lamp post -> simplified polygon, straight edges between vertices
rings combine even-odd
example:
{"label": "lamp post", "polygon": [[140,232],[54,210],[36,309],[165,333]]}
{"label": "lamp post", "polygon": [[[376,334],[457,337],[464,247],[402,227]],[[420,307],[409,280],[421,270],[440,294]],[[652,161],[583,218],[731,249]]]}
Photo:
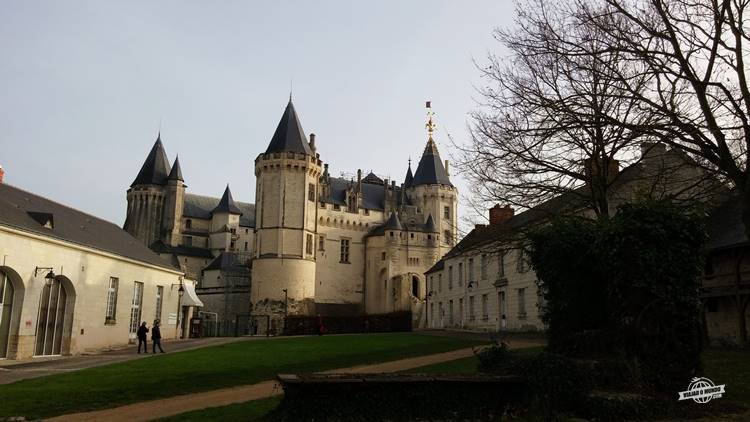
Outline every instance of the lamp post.
{"label": "lamp post", "polygon": [[178,296],[177,319],[177,326],[176,328],[180,330],[180,338],[184,338],[183,322],[181,308],[181,301],[184,294],[184,288],[181,279],[180,281],[178,291]]}

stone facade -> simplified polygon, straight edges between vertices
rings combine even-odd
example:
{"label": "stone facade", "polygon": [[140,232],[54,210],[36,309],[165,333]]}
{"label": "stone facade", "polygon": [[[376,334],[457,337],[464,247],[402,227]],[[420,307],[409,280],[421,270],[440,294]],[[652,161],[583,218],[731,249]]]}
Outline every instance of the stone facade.
{"label": "stone facade", "polygon": [[[199,282],[198,292],[205,304],[203,311],[220,314],[220,319],[232,319],[244,310],[237,303],[245,299],[244,314],[272,315],[272,326],[279,327],[284,314],[331,315],[392,312],[398,310],[412,310],[417,324],[426,320],[421,310],[426,290],[423,272],[454,245],[456,238],[458,192],[452,184],[432,138],[434,125],[429,111],[427,144],[416,172],[412,174],[410,164],[403,184],[383,179],[371,173],[363,177],[362,172],[349,179],[332,177],[317,150],[314,133],[308,139],[290,100],[266,151],[258,155],[254,164],[256,204],[234,202],[228,187],[221,199],[187,193],[178,160],[170,167],[159,136],[127,194],[128,210],[125,229],[161,255],[171,259]],[[222,269],[213,264],[225,253],[247,257],[247,293],[223,283]],[[395,229],[387,228],[388,222],[395,219]]]}
{"label": "stone facade", "polygon": [[0,358],[21,359],[37,356],[76,354],[125,345],[135,338],[134,328],[145,320],[151,327],[154,320],[161,320],[163,339],[173,339],[181,336],[180,287],[187,288],[182,272],[174,268],[120,229],[112,224],[13,187],[0,184],[0,319]]}

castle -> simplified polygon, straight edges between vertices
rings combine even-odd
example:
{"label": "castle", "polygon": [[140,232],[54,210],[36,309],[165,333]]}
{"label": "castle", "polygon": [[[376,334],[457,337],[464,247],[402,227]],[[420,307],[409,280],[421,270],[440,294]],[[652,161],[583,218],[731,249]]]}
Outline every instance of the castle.
{"label": "castle", "polygon": [[457,190],[450,181],[447,164],[441,161],[433,136],[435,125],[428,101],[427,143],[416,171],[412,173],[410,162],[403,182],[384,180],[371,172],[365,176],[358,169],[356,179],[332,177],[317,151],[315,134],[305,135],[291,97],[266,150],[258,155],[254,163],[256,186],[256,204],[235,202],[228,185],[221,198],[188,194],[178,159],[170,167],[160,135],[127,193],[128,209],[124,228],[159,254],[168,257],[203,289],[229,287],[220,283],[223,268],[245,269],[245,288],[247,305],[233,312],[269,316],[271,327],[278,327],[284,315],[347,315],[382,313],[405,310],[412,311],[415,327],[426,322],[423,306],[427,293],[424,273],[454,245],[457,232]]}

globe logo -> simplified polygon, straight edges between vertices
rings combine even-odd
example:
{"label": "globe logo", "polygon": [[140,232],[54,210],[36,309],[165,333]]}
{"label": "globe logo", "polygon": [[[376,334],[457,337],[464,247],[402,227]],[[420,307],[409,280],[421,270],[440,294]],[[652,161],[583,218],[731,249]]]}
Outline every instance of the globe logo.
{"label": "globe logo", "polygon": [[725,385],[715,385],[710,379],[703,377],[697,377],[692,379],[686,391],[680,392],[678,400],[686,400],[691,399],[697,403],[707,403],[715,398],[720,398],[725,392]]}

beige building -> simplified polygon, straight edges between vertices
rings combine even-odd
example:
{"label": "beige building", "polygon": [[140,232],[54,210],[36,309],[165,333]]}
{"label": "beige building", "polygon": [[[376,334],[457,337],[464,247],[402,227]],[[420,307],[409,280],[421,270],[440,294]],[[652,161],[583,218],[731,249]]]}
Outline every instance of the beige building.
{"label": "beige building", "polygon": [[[516,215],[510,207],[496,206],[489,210],[489,225],[478,225],[426,273],[427,281],[427,325],[431,328],[458,328],[487,331],[503,330],[518,331],[543,330],[544,326],[540,318],[540,304],[543,298],[538,294],[537,278],[529,263],[525,247],[524,231],[544,222],[553,216],[565,213],[594,216],[584,203],[587,186],[555,198]],[[675,201],[686,200],[716,201],[719,190],[713,178],[709,178],[683,153],[660,144],[644,144],[638,162],[618,171],[616,161],[609,167],[613,169],[608,197],[611,213],[615,212],[618,206],[642,198],[670,198]]]}
{"label": "beige building", "polygon": [[[427,144],[415,173],[408,167],[401,183],[358,171],[356,177],[334,177],[319,153],[314,134],[306,135],[290,100],[266,150],[255,158],[256,204],[235,202],[228,187],[221,199],[187,193],[178,159],[170,167],[160,136],[127,193],[128,209],[125,229],[161,255],[167,257],[200,280],[197,292],[206,305],[204,311],[217,313],[220,319],[231,319],[243,312],[241,303],[246,304],[245,313],[271,316],[271,330],[279,331],[284,314],[329,315],[349,315],[411,310],[417,323],[426,321],[422,311],[426,291],[423,272],[454,245],[456,237],[458,192],[450,181],[446,163],[441,160],[433,138],[434,124],[429,110]],[[243,281],[242,265],[249,267],[247,283]]]}
{"label": "beige building", "polygon": [[[0,358],[20,359],[35,356],[65,355],[128,344],[141,321],[147,321],[150,327],[155,319],[162,321],[162,334],[165,339],[180,337],[180,306],[192,304],[195,297],[191,283],[183,279],[183,273],[115,225],[84,213],[6,184],[0,180]],[[182,306],[188,316],[190,308]]]}

